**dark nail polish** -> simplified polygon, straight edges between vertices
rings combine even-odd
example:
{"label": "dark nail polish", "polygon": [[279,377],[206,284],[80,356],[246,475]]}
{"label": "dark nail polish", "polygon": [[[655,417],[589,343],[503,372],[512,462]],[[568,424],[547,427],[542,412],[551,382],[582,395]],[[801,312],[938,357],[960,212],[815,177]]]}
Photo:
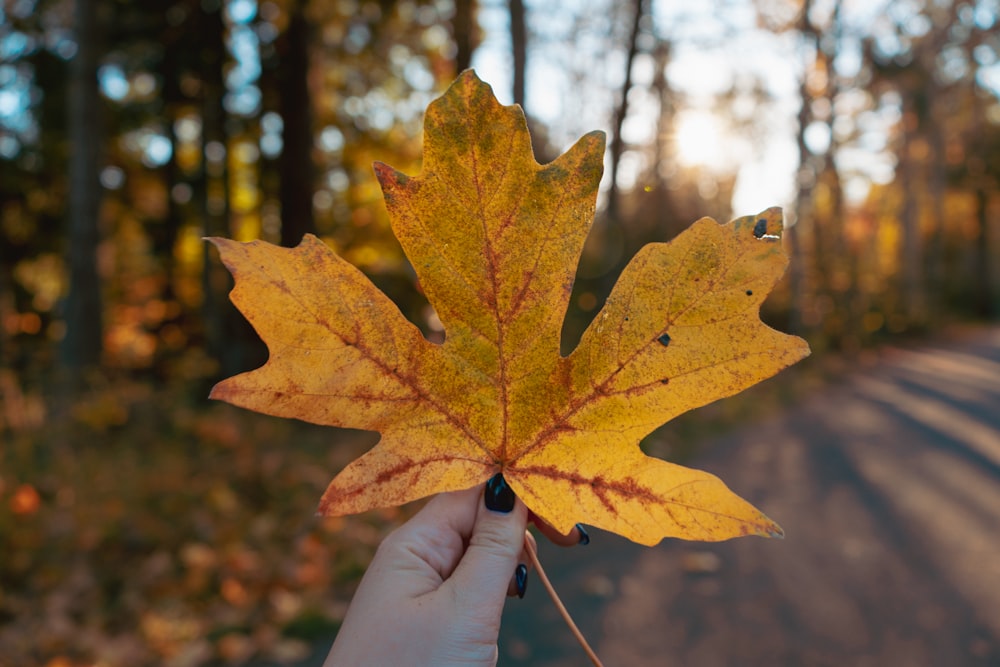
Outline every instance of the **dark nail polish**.
{"label": "dark nail polish", "polygon": [[503,513],[508,513],[513,510],[515,502],[515,495],[513,491],[507,484],[501,473],[497,473],[486,484],[484,496],[484,501],[486,508],[492,511]]}
{"label": "dark nail polish", "polygon": [[515,583],[517,595],[519,598],[523,599],[526,591],[528,570],[525,564],[519,564],[515,570]]}
{"label": "dark nail polish", "polygon": [[588,545],[590,542],[590,538],[589,534],[582,524],[577,523],[576,527],[579,532],[580,536],[578,544],[584,546]]}

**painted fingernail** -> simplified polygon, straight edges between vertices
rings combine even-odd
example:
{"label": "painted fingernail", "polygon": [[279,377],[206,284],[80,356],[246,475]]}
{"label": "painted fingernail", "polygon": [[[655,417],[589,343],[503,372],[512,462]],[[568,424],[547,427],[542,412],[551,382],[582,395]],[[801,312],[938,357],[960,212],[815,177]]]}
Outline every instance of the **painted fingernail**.
{"label": "painted fingernail", "polygon": [[503,513],[508,513],[513,510],[515,502],[515,495],[513,491],[507,484],[501,473],[496,473],[487,483],[485,488],[484,501],[486,508],[492,511]]}
{"label": "painted fingernail", "polygon": [[519,598],[523,599],[526,591],[528,570],[525,564],[519,564],[515,570],[515,584],[517,595]]}
{"label": "painted fingernail", "polygon": [[576,527],[579,532],[580,536],[578,544],[584,546],[588,545],[590,542],[590,538],[589,534],[582,524],[577,523]]}

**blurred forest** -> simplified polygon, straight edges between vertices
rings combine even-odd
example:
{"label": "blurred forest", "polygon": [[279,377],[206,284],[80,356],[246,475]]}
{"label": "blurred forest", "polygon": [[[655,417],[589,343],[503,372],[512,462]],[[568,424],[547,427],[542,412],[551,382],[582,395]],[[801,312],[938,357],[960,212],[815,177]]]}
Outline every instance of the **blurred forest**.
{"label": "blurred forest", "polygon": [[[371,164],[378,159],[406,173],[419,172],[423,108],[465,67],[498,62],[506,77],[496,93],[525,107],[540,162],[554,158],[578,133],[599,128],[609,132],[606,171],[597,220],[585,250],[566,327],[566,350],[602,303],[626,261],[646,242],[668,239],[704,214],[722,221],[775,204],[785,206],[791,271],[766,308],[769,322],[808,338],[815,352],[850,356],[892,337],[928,333],[955,322],[995,318],[1000,312],[1000,7],[996,0],[713,0],[698,10],[670,0],[555,2],[484,0],[3,0],[0,4],[0,665],[239,665],[254,657],[288,663],[308,654],[311,639],[332,633],[366,561],[398,512],[330,521],[313,520],[314,504],[333,473],[374,440],[370,434],[325,431],[206,404],[212,382],[261,364],[267,352],[226,298],[230,278],[202,237],[214,235],[292,245],[313,232],[366,273],[431,337],[440,328],[390,230]],[[788,198],[734,212],[745,162],[760,161],[784,147],[792,157],[788,171],[767,176]],[[706,93],[683,82],[700,74],[690,54],[732,50],[724,86]],[[767,58],[778,58],[791,76],[772,81]],[[752,32],[747,52],[733,45]],[[739,69],[759,56],[760,68]]]}

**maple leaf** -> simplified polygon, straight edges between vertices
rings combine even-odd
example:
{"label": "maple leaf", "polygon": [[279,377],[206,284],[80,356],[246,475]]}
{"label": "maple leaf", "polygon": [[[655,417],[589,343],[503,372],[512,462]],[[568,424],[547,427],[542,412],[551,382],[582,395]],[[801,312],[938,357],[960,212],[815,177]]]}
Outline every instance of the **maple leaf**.
{"label": "maple leaf", "polygon": [[393,228],[446,332],[443,344],[430,343],[363,274],[311,235],[294,249],[213,238],[236,281],[231,297],[266,342],[271,356],[263,367],[218,383],[211,397],[264,413],[321,424],[379,431],[382,440],[333,478],[320,503],[321,514],[340,515],[400,504],[439,492],[469,488],[500,473],[531,510],[564,534],[580,521],[652,546],[666,536],[718,541],[745,534],[780,535],[778,526],[711,475],[644,455],[639,440],[674,416],[744,389],[809,354],[805,341],[770,329],[759,320],[759,306],[788,264],[780,244],[781,214],[777,208],[723,225],[705,217],[670,243],[649,244],[628,264],[606,303],[569,357],[560,356],[560,334],[580,253],[593,216],[604,151],[604,133],[589,133],[550,165],[536,163],[521,108],[500,106],[489,87],[467,70],[426,110],[423,172],[411,178],[379,162],[375,165]]}

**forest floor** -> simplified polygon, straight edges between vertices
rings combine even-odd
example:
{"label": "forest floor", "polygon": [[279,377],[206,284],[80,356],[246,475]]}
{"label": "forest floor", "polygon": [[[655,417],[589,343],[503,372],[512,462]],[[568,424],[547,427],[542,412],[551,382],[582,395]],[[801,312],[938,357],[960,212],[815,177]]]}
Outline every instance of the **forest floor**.
{"label": "forest floor", "polygon": [[[921,347],[884,349],[875,363],[857,370],[791,408],[766,416],[707,443],[688,464],[714,472],[784,527],[785,540],[743,539],[714,545],[669,541],[648,549],[596,530],[587,548],[561,549],[543,544],[541,558],[556,587],[599,656],[608,666],[825,665],[1000,665],[1000,419],[1000,328],[989,328]],[[577,666],[588,662],[535,579],[524,600],[508,603],[501,639],[501,665]]]}
{"label": "forest floor", "polygon": [[[676,419],[646,441],[649,452],[712,472],[784,526],[786,540],[742,539],[716,545],[668,541],[649,549],[595,529],[587,548],[560,549],[542,541],[540,557],[564,600],[606,665],[654,665],[1000,665],[1000,428],[1000,326],[956,333],[934,342],[867,352],[850,362],[823,354],[741,394]],[[329,521],[313,518],[316,502],[332,475],[376,440],[373,434],[325,429],[204,402],[185,379],[175,388],[119,379],[92,393],[66,416],[47,414],[22,430],[0,433],[0,667],[111,665],[234,665],[319,667],[364,567],[385,534],[416,510],[415,506]],[[501,665],[581,665],[586,659],[533,575],[526,599],[508,601],[500,641]],[[27,400],[11,401],[10,378],[0,377],[8,414],[43,414]]]}

